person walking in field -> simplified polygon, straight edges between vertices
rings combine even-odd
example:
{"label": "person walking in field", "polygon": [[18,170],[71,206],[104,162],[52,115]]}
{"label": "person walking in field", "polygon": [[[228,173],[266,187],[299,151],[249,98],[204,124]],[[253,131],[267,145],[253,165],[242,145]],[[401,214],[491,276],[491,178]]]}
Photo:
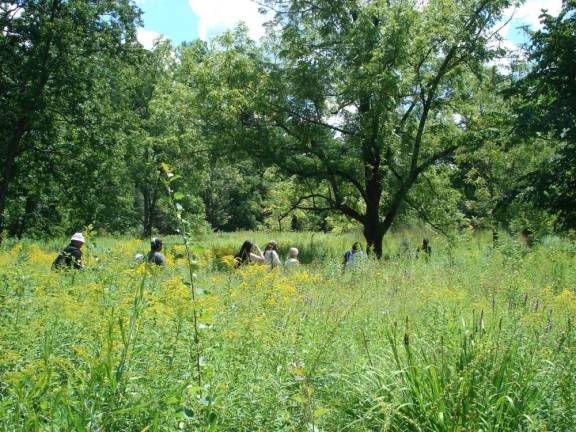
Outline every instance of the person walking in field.
{"label": "person walking in field", "polygon": [[268,243],[264,252],[264,258],[266,263],[270,265],[271,270],[272,270],[279,266],[281,263],[277,250],[278,245],[276,241],[272,240],[268,242]]}
{"label": "person walking in field", "polygon": [[[257,245],[247,239],[242,245],[239,252],[234,256],[235,260],[234,268],[240,268],[243,264],[254,263],[263,263],[265,260],[263,253]],[[251,252],[254,248],[258,252],[256,253]]]}
{"label": "person walking in field", "polygon": [[66,248],[61,251],[52,264],[52,270],[69,269],[73,268],[79,270],[83,269],[82,260],[82,253],[81,249],[85,243],[85,239],[82,233],[77,232],[71,237],[70,244]]}
{"label": "person walking in field", "polygon": [[356,266],[359,260],[366,257],[366,255],[361,249],[360,242],[355,242],[353,245],[351,250],[347,251],[344,255],[343,266],[345,270],[350,269]]}
{"label": "person walking in field", "polygon": [[151,249],[147,256],[147,262],[150,264],[154,264],[158,266],[165,266],[166,261],[164,256],[161,252],[163,248],[163,243],[161,239],[157,238],[153,238],[151,241]]}
{"label": "person walking in field", "polygon": [[288,252],[288,257],[286,261],[285,260],[284,269],[289,272],[293,271],[299,267],[300,263],[298,259],[298,254],[299,252],[297,248],[293,247],[291,247]]}
{"label": "person walking in field", "polygon": [[424,238],[421,246],[418,252],[420,253],[424,253],[424,255],[427,259],[431,256],[432,252],[432,247],[431,249],[430,243],[428,238]]}

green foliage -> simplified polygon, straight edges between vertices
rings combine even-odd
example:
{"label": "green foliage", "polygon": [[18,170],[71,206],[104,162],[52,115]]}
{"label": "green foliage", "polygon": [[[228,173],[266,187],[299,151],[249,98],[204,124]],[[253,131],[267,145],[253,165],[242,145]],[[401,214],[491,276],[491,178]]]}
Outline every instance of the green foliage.
{"label": "green foliage", "polygon": [[575,176],[573,171],[576,164],[576,120],[573,112],[576,101],[576,90],[574,86],[576,70],[573,47],[576,42],[576,3],[572,0],[563,1],[563,8],[557,18],[547,14],[542,15],[543,29],[533,33],[528,52],[532,67],[528,74],[520,79],[513,90],[515,94],[520,96],[517,105],[519,115],[518,122],[518,133],[541,137],[554,144],[556,148],[552,156],[520,184],[523,190],[521,197],[558,217],[559,226],[572,229],[576,228],[576,209],[574,205]]}
{"label": "green foliage", "polygon": [[[199,104],[218,106],[220,127],[236,132],[233,148],[238,148],[260,161],[277,166],[285,176],[295,176],[299,183],[299,192],[292,203],[293,208],[340,213],[362,224],[367,243],[379,257],[382,253],[382,238],[407,207],[421,209],[420,194],[407,198],[420,176],[433,166],[445,163],[454,152],[474,149],[484,144],[481,100],[495,89],[493,80],[483,80],[483,64],[498,53],[488,48],[492,28],[509,1],[476,2],[433,1],[421,7],[409,2],[321,2],[312,9],[303,1],[277,2],[265,1],[276,13],[273,23],[275,27],[262,47],[254,47],[241,28],[216,40],[212,61],[217,71],[210,79],[215,91],[202,95]],[[459,124],[454,120],[455,115],[463,118]]]}
{"label": "green foliage", "polygon": [[147,238],[155,232],[174,233],[178,224],[162,186],[159,164],[166,161],[179,173],[176,198],[197,230],[314,230],[342,232],[361,228],[369,250],[384,256],[384,237],[394,229],[425,224],[449,236],[468,226],[539,234],[572,226],[573,104],[573,1],[567,1],[559,18],[543,15],[544,29],[532,34],[528,64],[515,64],[509,76],[486,64],[503,54],[494,29],[511,0],[436,0],[423,3],[405,1],[318,0],[312,9],[306,1],[263,1],[261,6],[270,13],[269,33],[259,44],[251,40],[244,24],[209,41],[191,41],[177,47],[159,41],[150,52],[135,41],[135,28],[141,24],[137,6],[125,0],[97,1],[25,0],[0,3],[0,103],[1,127],[0,156],[0,231],[16,237],[60,235],[92,223],[101,232],[139,233]]}
{"label": "green foliage", "polygon": [[[98,209],[93,199],[100,189],[105,189],[108,209],[115,209],[123,198],[118,183],[105,178],[116,168],[114,157],[118,155],[118,129],[121,118],[114,109],[122,105],[123,92],[116,91],[121,80],[122,64],[131,58],[135,50],[135,26],[139,21],[138,10],[124,0],[97,2],[50,0],[41,2],[21,0],[14,2],[2,2],[0,9],[0,61],[2,68],[0,79],[0,115],[3,119],[0,134],[0,231],[11,225],[12,233],[21,234],[31,222],[36,209],[40,220],[64,218],[62,213],[73,210],[77,201],[87,202],[92,221]],[[73,225],[79,219],[86,223],[84,215],[79,214],[70,221]],[[111,213],[112,225],[123,216]],[[21,211],[22,203],[26,209],[23,217]],[[84,186],[82,192],[78,191],[80,183]]]}
{"label": "green foliage", "polygon": [[[14,431],[107,429],[128,431],[199,430],[391,430],[395,431],[514,430],[572,431],[575,412],[573,388],[576,383],[573,318],[576,310],[575,244],[558,238],[547,238],[532,249],[505,235],[496,249],[486,236],[470,234],[450,244],[432,236],[433,255],[429,260],[396,252],[400,235],[388,236],[389,261],[367,260],[353,272],[341,272],[341,254],[355,238],[348,236],[274,233],[284,258],[288,246],[298,245],[305,260],[298,273],[270,272],[266,266],[248,266],[237,271],[214,263],[217,251],[234,250],[248,237],[262,244],[264,233],[213,234],[199,241],[189,241],[190,262],[180,237],[164,237],[167,268],[158,269],[135,263],[132,256],[147,249],[146,241],[91,237],[86,252],[86,271],[54,273],[48,269],[60,243],[4,242],[0,251],[0,430]],[[192,261],[198,278],[189,278]]]}

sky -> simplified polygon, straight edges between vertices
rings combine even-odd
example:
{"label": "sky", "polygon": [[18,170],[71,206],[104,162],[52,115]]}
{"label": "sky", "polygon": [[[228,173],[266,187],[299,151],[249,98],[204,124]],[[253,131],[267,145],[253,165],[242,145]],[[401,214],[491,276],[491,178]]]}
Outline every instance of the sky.
{"label": "sky", "polygon": [[[268,18],[258,13],[259,6],[252,0],[133,0],[142,9],[144,25],[138,31],[138,38],[145,47],[151,48],[155,40],[162,37],[169,39],[175,44],[200,38],[206,40],[234,27],[240,20],[247,24],[250,36],[255,39],[259,39],[264,33],[262,25]],[[546,8],[550,14],[556,15],[560,11],[562,0],[527,0],[518,8],[513,7],[508,9],[505,16],[509,17],[513,15],[512,21],[499,31],[505,40],[505,46],[514,49],[528,39],[521,27],[528,26],[534,30],[540,29],[539,16],[542,8]]]}

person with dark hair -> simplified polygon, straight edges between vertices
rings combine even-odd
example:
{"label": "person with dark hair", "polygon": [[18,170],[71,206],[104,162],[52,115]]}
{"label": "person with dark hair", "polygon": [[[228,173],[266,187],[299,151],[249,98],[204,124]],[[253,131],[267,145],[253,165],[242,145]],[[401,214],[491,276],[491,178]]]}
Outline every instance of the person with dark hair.
{"label": "person with dark hair", "polygon": [[82,254],[81,249],[85,242],[85,239],[82,233],[75,233],[72,237],[69,245],[59,253],[52,265],[52,269],[56,270],[64,268],[68,269],[72,268],[79,270],[83,268],[81,260],[82,258]]}
{"label": "person with dark hair", "polygon": [[419,252],[424,253],[427,260],[430,257],[432,253],[432,249],[430,245],[429,240],[428,238],[424,238],[421,246]]}
{"label": "person with dark hair", "polygon": [[264,258],[267,264],[269,264],[271,270],[279,266],[281,263],[278,253],[278,245],[276,241],[272,240],[268,242],[264,252]]}
{"label": "person with dark hair", "polygon": [[[234,256],[236,262],[234,266],[236,268],[238,268],[244,264],[251,263],[260,263],[264,262],[264,256],[262,252],[258,246],[252,242],[247,239],[242,245],[239,252]],[[257,253],[253,253],[252,251],[255,247]]]}
{"label": "person with dark hair", "polygon": [[161,239],[157,238],[153,238],[150,243],[151,249],[147,256],[147,263],[154,264],[158,266],[165,266],[165,258],[161,251],[163,248],[163,243]]}
{"label": "person with dark hair", "polygon": [[348,269],[353,267],[359,259],[366,257],[366,254],[362,251],[361,246],[359,242],[355,242],[352,247],[352,249],[348,251],[344,254],[344,258],[343,265],[344,269]]}

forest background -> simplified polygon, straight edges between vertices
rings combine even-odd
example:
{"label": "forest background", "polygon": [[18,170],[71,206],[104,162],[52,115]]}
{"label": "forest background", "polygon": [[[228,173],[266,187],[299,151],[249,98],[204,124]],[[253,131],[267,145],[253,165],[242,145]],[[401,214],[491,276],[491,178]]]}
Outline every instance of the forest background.
{"label": "forest background", "polygon": [[102,233],[148,236],[154,233],[174,233],[177,224],[162,180],[161,164],[169,166],[178,204],[197,231],[274,230],[342,231],[361,228],[370,249],[381,256],[383,238],[392,228],[423,223],[445,234],[472,227],[523,234],[531,239],[556,231],[570,234],[576,225],[574,191],[576,63],[575,1],[566,0],[558,17],[542,13],[543,29],[528,33],[528,41],[519,52],[507,51],[497,29],[509,19],[504,13],[514,2],[502,0],[431,1],[425,4],[409,1],[316,0],[261,1],[261,9],[268,21],[266,35],[256,43],[243,24],[208,41],[197,40],[174,45],[160,39],[149,51],[138,42],[136,34],[143,21],[137,4],[125,0],[25,0],[0,3],[0,232],[5,236],[53,237],[92,226]]}

